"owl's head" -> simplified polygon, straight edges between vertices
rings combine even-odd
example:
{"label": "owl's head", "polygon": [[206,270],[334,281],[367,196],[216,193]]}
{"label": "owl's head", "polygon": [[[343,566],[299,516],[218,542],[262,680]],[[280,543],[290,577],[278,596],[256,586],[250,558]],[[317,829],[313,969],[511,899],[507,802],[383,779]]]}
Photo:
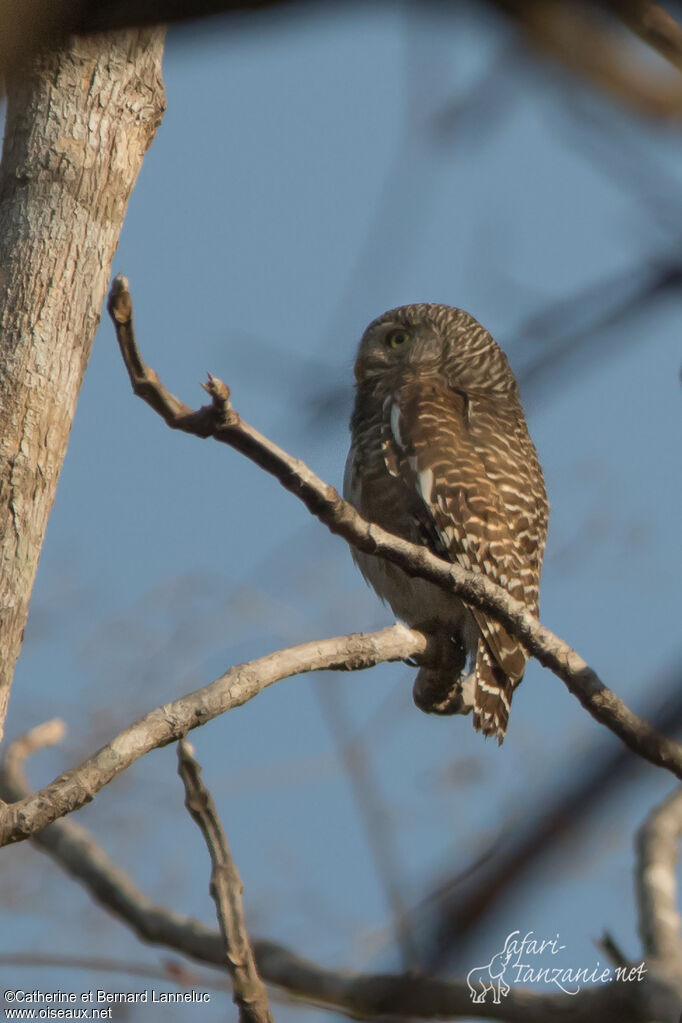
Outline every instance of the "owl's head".
{"label": "owl's head", "polygon": [[516,384],[505,355],[485,328],[472,316],[463,310],[445,305],[424,303],[404,306],[390,310],[373,321],[366,329],[360,343],[355,368],[356,383],[399,385],[400,381],[415,374],[438,376],[454,388],[469,391],[504,393],[516,393]]}

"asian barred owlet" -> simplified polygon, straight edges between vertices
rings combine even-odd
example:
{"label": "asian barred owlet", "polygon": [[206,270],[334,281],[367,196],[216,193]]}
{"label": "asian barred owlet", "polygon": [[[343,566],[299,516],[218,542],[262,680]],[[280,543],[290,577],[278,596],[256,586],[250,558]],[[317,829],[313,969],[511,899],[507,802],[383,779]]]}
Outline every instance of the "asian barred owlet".
{"label": "asian barred owlet", "polygon": [[[352,441],[345,474],[344,495],[364,517],[400,537],[425,546],[440,557],[485,574],[537,615],[539,582],[549,513],[542,472],[526,424],[516,382],[505,356],[488,332],[467,312],[441,304],[417,304],[391,310],[372,322],[361,340],[355,368],[356,398],[351,420]],[[411,578],[391,562],[355,551],[354,557],[366,579],[402,621],[437,637],[438,659],[419,671],[414,688],[414,701],[424,711],[444,714],[473,712],[474,728],[503,741],[513,692],[523,676],[527,655],[523,647],[492,619],[427,581]]]}

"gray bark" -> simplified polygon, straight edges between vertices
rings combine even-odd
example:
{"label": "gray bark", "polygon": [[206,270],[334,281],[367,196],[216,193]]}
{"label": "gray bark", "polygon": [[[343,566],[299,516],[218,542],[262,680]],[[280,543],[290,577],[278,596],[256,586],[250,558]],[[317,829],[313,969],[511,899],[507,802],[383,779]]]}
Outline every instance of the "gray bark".
{"label": "gray bark", "polygon": [[21,643],[38,560],[78,398],[130,193],[166,106],[161,71],[163,30],[133,30],[76,40],[59,52],[41,53],[10,86],[4,147],[0,173],[0,734],[1,738],[12,678]]}

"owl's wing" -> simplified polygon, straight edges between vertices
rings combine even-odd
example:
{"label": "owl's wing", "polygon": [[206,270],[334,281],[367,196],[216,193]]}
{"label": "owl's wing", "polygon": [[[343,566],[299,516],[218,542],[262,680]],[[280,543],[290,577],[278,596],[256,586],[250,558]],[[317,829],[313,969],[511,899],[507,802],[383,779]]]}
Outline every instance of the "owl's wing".
{"label": "owl's wing", "polygon": [[[435,383],[406,386],[388,400],[385,407],[384,454],[387,467],[417,499],[419,526],[425,542],[434,553],[470,569],[478,570],[506,589],[513,596],[523,601],[528,568],[525,557],[515,538],[513,500],[501,482],[492,438],[485,443],[471,431],[471,401],[463,394]],[[502,690],[513,689],[523,675],[527,656],[521,644],[496,622],[477,609],[471,609],[484,641],[476,668],[484,696],[486,682],[494,688],[496,701]],[[499,731],[500,722],[489,722],[491,731]],[[499,459],[508,458],[509,452],[502,449],[498,452]],[[480,726],[487,732],[484,707]]]}

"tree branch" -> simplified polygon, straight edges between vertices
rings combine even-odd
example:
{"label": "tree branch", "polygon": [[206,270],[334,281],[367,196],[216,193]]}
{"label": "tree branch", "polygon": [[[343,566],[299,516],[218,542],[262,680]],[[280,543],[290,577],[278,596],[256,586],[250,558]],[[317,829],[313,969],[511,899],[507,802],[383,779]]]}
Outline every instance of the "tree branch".
{"label": "tree branch", "polygon": [[[649,1018],[644,999],[633,999],[631,985],[617,983],[583,990],[577,995],[542,994],[514,987],[500,1005],[472,1002],[468,984],[414,975],[375,975],[327,970],[274,943],[257,939],[252,945],[258,969],[263,979],[306,1001],[337,1010],[355,1018],[369,1019],[386,1015],[427,1020],[476,1019],[498,1020],[504,1023],[544,1023],[554,1017],[570,1023],[641,1023]],[[198,921],[183,916],[153,902],[136,888],[131,879],[113,863],[88,832],[71,820],[60,820],[33,836],[32,841],[89,891],[93,899],[133,930],[141,940],[177,951],[197,962],[224,967],[224,945],[220,934]],[[23,759],[32,751],[59,739],[64,729],[61,722],[47,722],[10,745],[0,771],[0,796],[25,801],[31,797],[23,773]]]}
{"label": "tree branch", "polygon": [[272,475],[304,503],[308,510],[329,528],[359,550],[386,559],[400,566],[407,574],[429,580],[445,590],[453,592],[503,624],[546,667],[556,674],[595,719],[609,728],[635,753],[682,778],[682,745],[657,733],[648,723],[636,715],[602,683],[598,676],[570,646],[543,627],[524,605],[480,573],[466,571],[458,565],[441,560],[424,547],[407,542],[364,520],[352,506],[341,499],[337,491],[318,478],[302,461],[295,459],[243,421],[231,406],[229,388],[211,375],[205,388],[213,403],[195,411],[170,393],[140,355],[134,332],[132,303],[127,280],[119,274],[113,282],[108,301],[108,308],[134,392],[145,400],[170,427],[204,438],[211,437],[236,449]]}
{"label": "tree branch", "polygon": [[212,862],[210,893],[215,902],[224,948],[226,963],[233,983],[233,1000],[238,1007],[240,1023],[272,1023],[265,986],[258,974],[244,918],[242,900],[243,885],[213,800],[202,779],[200,766],[194,758],[190,744],[184,739],[177,744],[178,772],[185,788],[185,806],[203,834]]}
{"label": "tree branch", "polygon": [[651,812],[638,832],[636,844],[637,853],[636,884],[640,935],[646,955],[660,960],[682,974],[682,922],[677,905],[676,871],[679,853],[678,844],[682,835],[682,787],[678,787],[662,803]]}
{"label": "tree branch", "polygon": [[[652,118],[679,118],[682,111],[682,82],[675,73],[652,71],[650,64],[633,60],[632,48],[624,44],[621,28],[603,17],[604,6],[653,48],[661,50],[661,39],[652,32],[647,35],[640,12],[633,8],[656,8],[655,4],[633,4],[626,0],[597,0],[592,5],[571,3],[564,0],[487,0],[492,6],[502,11],[516,26],[531,49],[554,66],[564,67],[594,88],[638,113]],[[674,63],[675,49],[671,47],[670,54],[664,53]],[[673,19],[666,15],[670,23],[680,31]]]}
{"label": "tree branch", "polygon": [[59,818],[87,804],[104,786],[148,752],[183,737],[191,730],[235,707],[240,706],[277,681],[302,673],[323,670],[351,671],[373,666],[384,661],[396,661],[430,655],[431,649],[428,638],[400,624],[375,633],[355,634],[301,644],[231,668],[213,683],[152,711],[125,729],[89,758],[34,794],[3,807],[0,813],[0,846],[25,839]]}
{"label": "tree branch", "polygon": [[682,26],[659,4],[644,0],[605,0],[605,5],[635,34],[679,70],[682,71]]}

